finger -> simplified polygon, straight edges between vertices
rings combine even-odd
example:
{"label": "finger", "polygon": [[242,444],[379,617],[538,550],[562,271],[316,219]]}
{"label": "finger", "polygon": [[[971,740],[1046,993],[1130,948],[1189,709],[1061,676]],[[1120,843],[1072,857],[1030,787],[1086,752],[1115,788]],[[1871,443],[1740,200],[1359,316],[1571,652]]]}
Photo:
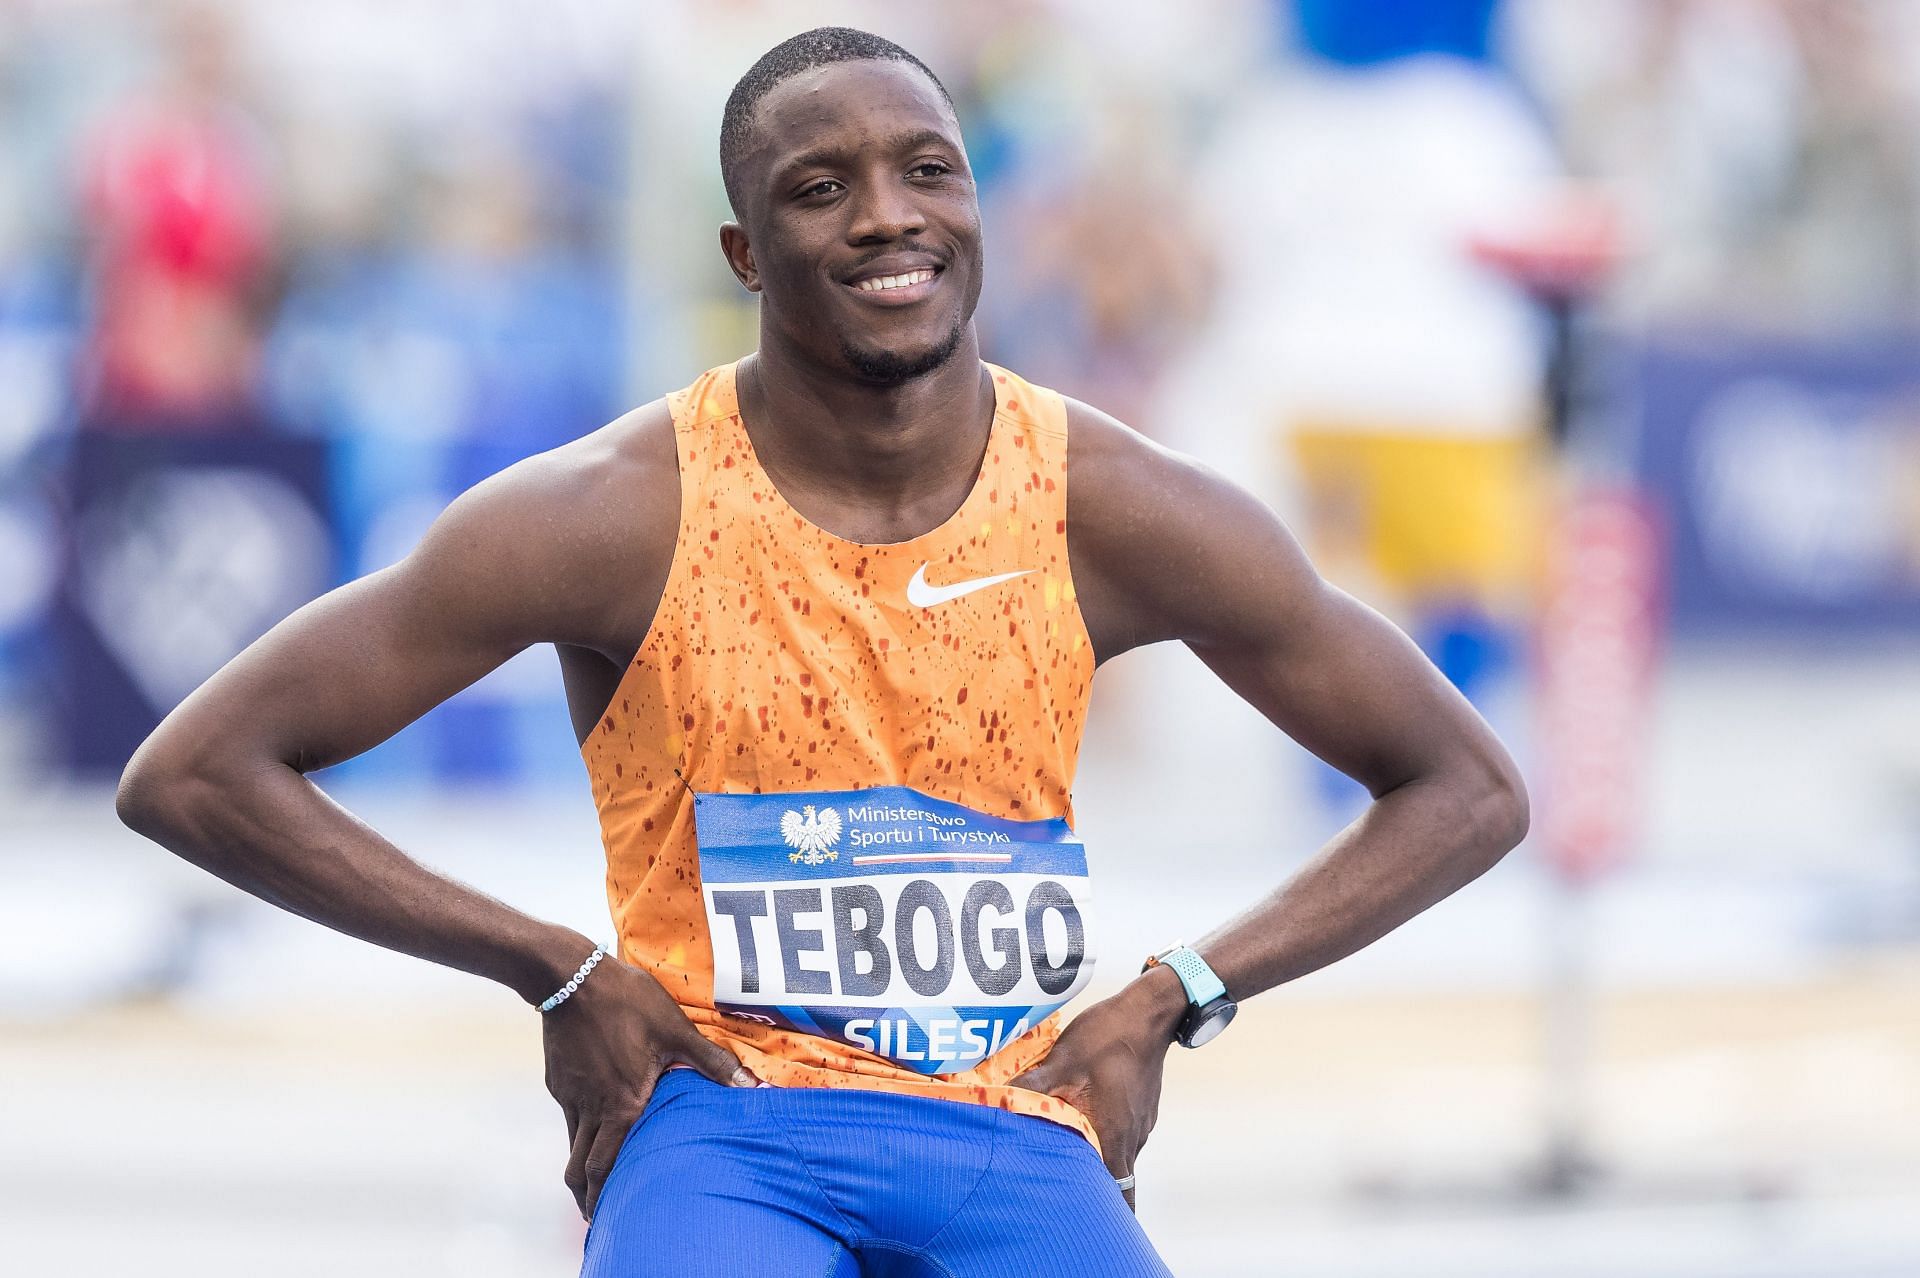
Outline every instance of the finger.
{"label": "finger", "polygon": [[602,1189],[617,1160],[627,1134],[635,1121],[631,1116],[614,1120],[601,1122],[584,1163],[586,1179],[584,1214],[590,1221],[597,1210]]}
{"label": "finger", "polygon": [[1142,1142],[1137,1127],[1130,1129],[1125,1125],[1116,1123],[1111,1131],[1103,1130],[1099,1148],[1102,1161],[1110,1175],[1118,1182],[1124,1182],[1133,1175]]}
{"label": "finger", "polygon": [[572,1193],[584,1219],[587,1215],[587,1161],[599,1129],[597,1116],[590,1121],[582,1121],[573,1135],[569,1158],[562,1178]]}
{"label": "finger", "polygon": [[757,1087],[761,1081],[749,1071],[732,1052],[708,1040],[690,1027],[687,1037],[675,1051],[672,1059],[693,1067],[711,1080],[730,1087]]}
{"label": "finger", "polygon": [[1108,1153],[1103,1148],[1103,1159],[1109,1173],[1115,1180],[1129,1209],[1137,1212],[1135,1205],[1135,1188],[1129,1181],[1133,1176],[1133,1159],[1131,1154],[1123,1158]]}

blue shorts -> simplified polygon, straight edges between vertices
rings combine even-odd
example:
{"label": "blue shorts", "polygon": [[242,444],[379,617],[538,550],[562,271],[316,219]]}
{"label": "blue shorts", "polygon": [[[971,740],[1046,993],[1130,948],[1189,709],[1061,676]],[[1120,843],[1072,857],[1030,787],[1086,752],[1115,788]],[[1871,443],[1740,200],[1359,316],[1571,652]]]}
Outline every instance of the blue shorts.
{"label": "blue shorts", "polygon": [[1078,1132],[1046,1120],[967,1103],[848,1089],[726,1088],[687,1068],[664,1074],[604,1185],[586,1241],[582,1278],[1143,1278],[1169,1276],[1093,1147]]}

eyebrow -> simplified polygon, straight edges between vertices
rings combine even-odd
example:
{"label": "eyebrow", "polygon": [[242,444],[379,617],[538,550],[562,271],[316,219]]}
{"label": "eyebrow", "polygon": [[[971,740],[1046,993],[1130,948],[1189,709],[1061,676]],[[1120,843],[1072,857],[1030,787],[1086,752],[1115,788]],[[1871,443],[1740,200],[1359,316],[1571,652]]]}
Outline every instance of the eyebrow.
{"label": "eyebrow", "polygon": [[[896,133],[881,143],[885,149],[895,154],[930,146],[953,152],[956,148],[955,143],[946,135],[929,127]],[[827,144],[798,154],[778,165],[774,171],[775,178],[779,178],[793,171],[823,165],[846,159],[853,152],[841,144]]]}

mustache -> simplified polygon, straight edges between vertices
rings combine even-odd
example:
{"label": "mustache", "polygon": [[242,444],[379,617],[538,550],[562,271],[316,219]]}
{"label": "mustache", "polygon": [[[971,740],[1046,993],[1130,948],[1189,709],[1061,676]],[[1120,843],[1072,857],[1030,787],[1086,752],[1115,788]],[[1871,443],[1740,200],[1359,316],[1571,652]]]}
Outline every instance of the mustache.
{"label": "mustache", "polygon": [[[846,279],[859,274],[873,264],[891,256],[897,256],[903,251],[897,246],[888,249],[875,252],[838,272],[839,278]],[[932,248],[916,246],[906,252],[932,259],[937,266],[944,269],[950,265],[953,254]]]}

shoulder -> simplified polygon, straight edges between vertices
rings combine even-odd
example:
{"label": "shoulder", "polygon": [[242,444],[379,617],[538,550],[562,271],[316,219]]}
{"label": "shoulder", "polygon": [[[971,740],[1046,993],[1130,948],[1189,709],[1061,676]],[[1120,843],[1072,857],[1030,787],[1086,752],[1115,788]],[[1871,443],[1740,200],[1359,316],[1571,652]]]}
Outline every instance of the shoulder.
{"label": "shoulder", "polygon": [[586,536],[613,541],[653,524],[677,528],[679,472],[674,419],[664,398],[632,410],[603,427],[558,448],[534,456],[500,474],[503,488],[539,505],[552,518]]}
{"label": "shoulder", "polygon": [[651,402],[574,441],[519,461],[474,486],[452,502],[402,568],[424,590],[471,588],[497,591],[525,622],[527,639],[618,649],[633,629],[634,583],[665,577],[679,524],[679,482],[673,418],[664,399]]}
{"label": "shoulder", "polygon": [[486,481],[534,498],[562,501],[592,496],[607,498],[635,483],[654,487],[677,479],[677,464],[673,419],[664,397],[634,409],[602,427],[554,449],[527,458]]}
{"label": "shoulder", "polygon": [[638,408],[600,429],[551,450],[525,458],[480,482],[452,503],[442,520],[493,540],[524,538],[526,552],[550,554],[562,549],[580,550],[595,545],[620,545],[667,507],[667,522],[677,524],[678,478],[672,419],[663,399]]}
{"label": "shoulder", "polygon": [[1070,478],[1100,492],[1116,485],[1150,481],[1192,459],[1159,445],[1102,410],[1063,394],[1069,443]]}
{"label": "shoulder", "polygon": [[1240,596],[1244,582],[1260,580],[1273,585],[1305,569],[1296,544],[1273,511],[1247,490],[1203,462],[1157,443],[1100,410],[1067,397],[1069,554],[1082,610],[1094,635],[1096,650],[1103,658],[1132,647],[1168,639],[1201,639],[1227,617],[1219,602]]}
{"label": "shoulder", "polygon": [[1271,512],[1253,495],[1201,460],[1157,443],[1103,411],[1069,397],[1062,397],[1066,405],[1070,525],[1094,540],[1127,542],[1156,533],[1175,533],[1185,528],[1257,513],[1271,519]]}

